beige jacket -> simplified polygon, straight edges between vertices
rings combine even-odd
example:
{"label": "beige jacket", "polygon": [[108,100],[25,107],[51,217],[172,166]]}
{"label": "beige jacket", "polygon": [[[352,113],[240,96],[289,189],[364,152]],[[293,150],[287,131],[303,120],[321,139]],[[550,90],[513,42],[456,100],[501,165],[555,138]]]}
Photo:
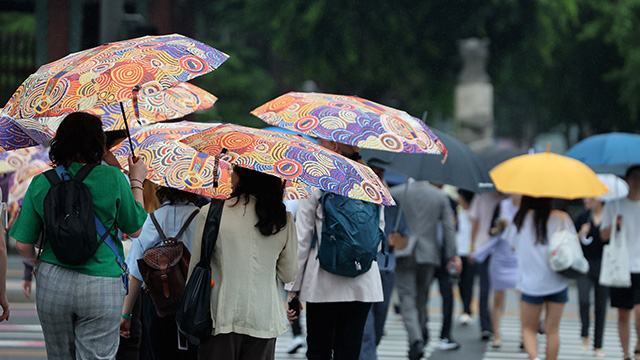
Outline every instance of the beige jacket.
{"label": "beige jacket", "polygon": [[[379,269],[376,261],[373,262],[371,268],[365,273],[354,278],[335,275],[320,268],[319,261],[316,259],[319,245],[322,240],[321,236],[322,224],[322,208],[319,201],[322,191],[316,190],[308,198],[299,201],[296,219],[296,225],[298,236],[298,262],[301,268],[293,285],[287,283],[286,290],[299,291],[301,301],[316,303],[333,302],[349,302],[353,301],[368,302],[379,302],[383,301],[382,287]],[[318,235],[318,242],[315,247],[311,248],[314,226]],[[381,228],[385,227],[383,222]]]}
{"label": "beige jacket", "polygon": [[[254,208],[256,200],[252,199],[245,207],[243,199],[235,206],[236,199],[227,200],[224,206],[218,238],[211,261],[212,277],[215,283],[212,289],[211,308],[214,325],[213,335],[232,332],[260,338],[274,338],[285,332],[287,323],[284,305],[277,278],[286,283],[293,280],[298,270],[297,257],[297,241],[295,225],[291,213],[287,213],[287,225],[279,233],[267,237],[263,236],[255,226],[258,220]],[[192,250],[189,275],[199,260],[205,223],[210,206],[206,205],[198,215]]]}

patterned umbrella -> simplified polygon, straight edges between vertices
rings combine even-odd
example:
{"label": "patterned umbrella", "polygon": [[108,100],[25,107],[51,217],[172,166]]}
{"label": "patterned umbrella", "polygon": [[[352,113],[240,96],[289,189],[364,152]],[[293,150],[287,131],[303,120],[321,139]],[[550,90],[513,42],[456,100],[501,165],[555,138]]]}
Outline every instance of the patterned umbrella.
{"label": "patterned umbrella", "polygon": [[[138,97],[136,108],[132,104],[132,100],[123,101],[126,116],[130,127],[181,117],[196,111],[212,107],[217,98],[203,89],[189,83],[179,83],[167,89],[163,89],[158,82],[149,82],[142,88]],[[32,119],[14,119],[8,116],[0,116],[0,148],[7,150],[31,146],[51,140],[64,116]],[[112,104],[100,108],[84,110],[100,117],[105,131],[123,128],[124,117],[118,104]],[[133,115],[137,107],[138,115]]]}
{"label": "patterned umbrella", "polygon": [[250,112],[269,124],[281,127],[315,137],[353,145],[359,147],[397,152],[412,153],[446,154],[446,149],[433,132],[421,121],[405,112],[354,96],[349,96],[315,93],[290,92],[268,102]]}
{"label": "patterned umbrella", "polygon": [[185,137],[180,141],[200,152],[219,157],[223,160],[234,165],[251,169],[303,184],[314,188],[318,188],[348,197],[386,205],[394,205],[393,200],[385,186],[369,167],[346,158],[298,136],[278,133],[228,124],[223,124],[209,130]]}
{"label": "patterned umbrella", "polygon": [[9,179],[9,191],[7,199],[8,208],[7,209],[9,215],[8,228],[10,228],[20,211],[25,194],[34,176],[35,176],[50,168],[50,161],[48,157],[49,149],[40,145],[33,147],[7,152],[0,154],[0,166],[14,169]]}
{"label": "patterned umbrella", "polygon": [[[140,128],[131,136],[133,147],[139,157],[147,166],[148,170],[147,179],[162,186],[170,187],[214,198],[228,198],[231,193],[231,183],[229,175],[229,164],[222,162],[218,163],[218,185],[214,185],[214,175],[216,168],[215,157],[199,152],[188,146],[178,141],[185,136],[195,134],[206,130],[215,128],[216,124],[195,123],[183,121],[178,123],[160,123]],[[127,158],[130,152],[129,140],[125,140],[111,150],[123,168],[127,166]],[[286,199],[298,199],[307,197],[309,193],[304,187],[288,182],[285,192]]]}
{"label": "patterned umbrella", "polygon": [[31,119],[15,119],[8,115],[4,114],[0,110],[0,152],[4,151],[8,151],[35,146],[51,139],[53,136],[45,131],[43,125],[38,121]]}
{"label": "patterned umbrella", "polygon": [[53,117],[67,113],[104,107],[116,103],[131,99],[134,89],[149,82],[156,82],[160,88],[167,88],[179,82],[184,82],[214,70],[227,59],[228,55],[200,42],[178,34],[158,36],[150,36],[102,45],[94,48],[71,54],[61,59],[42,66],[20,85],[5,107],[9,115],[18,118]]}

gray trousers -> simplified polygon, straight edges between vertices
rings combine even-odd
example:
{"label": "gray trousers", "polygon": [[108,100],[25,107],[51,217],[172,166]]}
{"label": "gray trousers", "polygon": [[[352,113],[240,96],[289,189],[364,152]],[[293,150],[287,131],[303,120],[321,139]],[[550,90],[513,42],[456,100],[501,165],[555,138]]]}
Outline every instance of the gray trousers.
{"label": "gray trousers", "polygon": [[36,300],[37,312],[43,331],[48,359],[115,359],[118,348],[120,319],[125,293],[121,278],[100,277],[84,275],[72,270],[44,262],[38,264]]}
{"label": "gray trousers", "polygon": [[395,270],[396,280],[396,287],[401,303],[400,309],[403,321],[409,336],[409,341],[410,345],[417,341],[423,341],[423,335],[423,329],[426,329],[428,318],[427,307],[429,291],[429,287],[434,276],[436,266],[429,264],[417,264],[412,256],[397,258],[397,266]]}

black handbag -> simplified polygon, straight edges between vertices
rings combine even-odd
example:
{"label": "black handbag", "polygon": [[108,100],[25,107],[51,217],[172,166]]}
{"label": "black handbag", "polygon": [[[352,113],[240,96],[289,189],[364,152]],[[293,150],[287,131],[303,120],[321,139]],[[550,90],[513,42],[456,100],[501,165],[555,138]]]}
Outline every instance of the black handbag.
{"label": "black handbag", "polygon": [[211,302],[211,279],[212,272],[210,264],[212,254],[217,240],[224,201],[214,199],[211,203],[202,237],[201,257],[187,282],[184,293],[178,307],[176,314],[176,322],[180,333],[186,337],[189,342],[195,345],[199,345],[201,341],[205,340],[211,335],[213,328],[213,323],[210,304]]}

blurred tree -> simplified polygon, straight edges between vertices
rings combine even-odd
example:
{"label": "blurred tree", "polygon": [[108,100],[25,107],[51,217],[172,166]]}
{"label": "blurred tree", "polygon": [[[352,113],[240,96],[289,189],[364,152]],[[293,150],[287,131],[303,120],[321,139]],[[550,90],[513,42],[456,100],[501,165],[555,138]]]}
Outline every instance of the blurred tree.
{"label": "blurred tree", "polygon": [[[198,35],[200,39],[230,54],[232,58],[213,74],[202,77],[197,82],[221,98],[214,113],[205,115],[211,119],[263,125],[247,113],[253,108],[287,91],[300,90],[305,80],[313,80],[323,92],[357,95],[405,110],[418,118],[427,109],[434,118],[451,117],[453,112],[453,92],[461,66],[456,40],[472,37],[489,37],[491,54],[488,70],[495,88],[496,135],[532,140],[538,132],[554,130],[568,131],[571,124],[581,126],[583,136],[614,129],[630,131],[636,129],[633,102],[640,102],[633,92],[640,87],[630,59],[634,53],[633,31],[615,36],[626,28],[617,22],[636,0],[623,0],[620,8],[612,2],[600,9],[593,9],[600,0],[489,0],[445,0],[392,2],[381,0],[292,0],[285,2],[265,0],[220,0],[213,2],[196,0],[199,11]],[[632,111],[620,105],[618,99]]]}

